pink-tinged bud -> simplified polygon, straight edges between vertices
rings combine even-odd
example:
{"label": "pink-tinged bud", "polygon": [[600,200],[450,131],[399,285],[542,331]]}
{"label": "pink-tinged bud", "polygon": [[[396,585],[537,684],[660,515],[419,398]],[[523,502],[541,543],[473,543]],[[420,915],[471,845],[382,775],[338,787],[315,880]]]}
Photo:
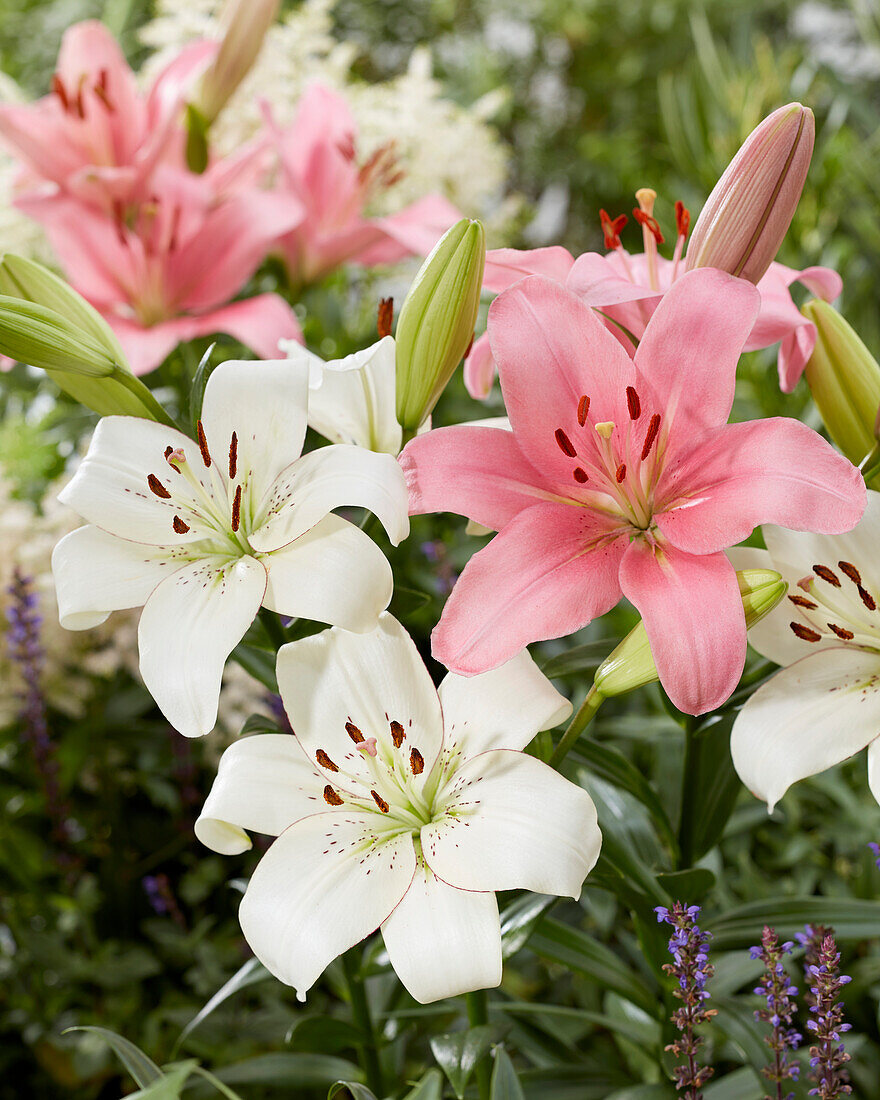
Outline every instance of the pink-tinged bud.
{"label": "pink-tinged bud", "polygon": [[280,0],[228,0],[221,16],[222,37],[215,57],[203,75],[192,106],[197,110],[206,124],[210,125],[252,67],[261,49],[266,33],[276,18],[280,7]]}
{"label": "pink-tinged bud", "polygon": [[793,216],[803,188],[812,155],[815,133],[815,123],[812,111],[798,103],[791,103],[774,111],[749,135],[717,183],[698,218],[687,253],[687,268],[714,267],[756,283],[762,278],[776,254]]}

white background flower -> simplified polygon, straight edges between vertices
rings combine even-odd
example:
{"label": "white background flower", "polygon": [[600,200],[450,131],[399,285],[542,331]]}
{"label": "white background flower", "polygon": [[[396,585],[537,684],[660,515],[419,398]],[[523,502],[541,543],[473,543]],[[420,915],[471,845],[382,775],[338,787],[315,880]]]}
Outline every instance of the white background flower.
{"label": "white background flower", "polygon": [[377,546],[357,527],[330,512],[343,504],[372,509],[396,544],[409,533],[403,475],[394,458],[347,446],[329,446],[299,457],[307,425],[308,369],[283,360],[266,362],[224,362],[213,371],[206,388],[198,442],[155,422],[129,417],[106,417],[99,423],[85,459],[60,497],[89,522],[60,541],[52,558],[62,625],[83,630],[104,621],[111,611],[144,605],[139,627],[140,669],[147,687],[170,722],[188,737],[207,733],[214,726],[223,665],[262,605],[287,616],[300,616],[360,631],[370,630],[391,598],[392,570]]}
{"label": "white background flower", "polygon": [[590,795],[544,764],[521,751],[537,731],[559,723],[572,709],[524,652],[496,670],[470,678],[449,674],[437,691],[408,633],[386,612],[373,633],[356,635],[335,628],[281,648],[278,663],[279,686],[296,736],[262,735],[242,739],[226,750],[195,832],[213,850],[230,854],[249,848],[248,829],[279,837],[255,870],[240,909],[241,926],[254,952],[272,973],[304,994],[332,959],[380,927],[393,967],[410,993],[423,1003],[501,982],[501,938],[495,891],[518,888],[577,897],[602,843]]}

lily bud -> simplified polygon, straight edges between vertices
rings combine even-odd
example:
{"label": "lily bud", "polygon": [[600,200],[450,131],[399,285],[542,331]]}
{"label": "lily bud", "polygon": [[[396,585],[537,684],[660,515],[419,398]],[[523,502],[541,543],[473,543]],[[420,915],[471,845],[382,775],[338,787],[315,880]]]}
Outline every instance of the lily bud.
{"label": "lily bud", "polygon": [[[625,694],[659,679],[644,624],[641,620],[597,669],[594,682],[597,691],[604,697]],[[787,584],[778,572],[767,569],[751,569],[736,572],[743,604],[747,628],[751,627],[777,606],[787,591]]]}
{"label": "lily bud", "polygon": [[281,0],[228,0],[221,16],[222,37],[216,54],[202,76],[191,105],[198,113],[206,126],[210,126],[252,67],[261,49],[266,33],[278,15]]}
{"label": "lily bud", "polygon": [[485,259],[485,235],[481,222],[462,219],[445,233],[419,270],[400,311],[396,335],[397,418],[405,432],[414,434],[429,415],[459,362],[463,359],[472,340],[479,307]]}
{"label": "lily bud", "polygon": [[828,303],[818,299],[809,301],[802,308],[802,313],[814,324],[817,334],[816,342],[805,368],[806,378],[816,405],[834,442],[853,463],[858,465],[876,446],[875,428],[880,399],[880,366],[848,322]]}
{"label": "lily bud", "polygon": [[758,284],[775,257],[793,216],[803,188],[812,155],[815,132],[814,116],[808,108],[794,102],[777,109],[761,122],[745,141],[717,183],[698,218],[687,253],[687,268],[715,267]]}

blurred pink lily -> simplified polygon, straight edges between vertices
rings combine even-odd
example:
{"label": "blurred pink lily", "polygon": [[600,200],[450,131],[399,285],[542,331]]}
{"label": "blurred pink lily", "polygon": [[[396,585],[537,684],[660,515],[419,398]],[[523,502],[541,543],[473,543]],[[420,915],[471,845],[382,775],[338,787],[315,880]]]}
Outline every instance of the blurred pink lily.
{"label": "blurred pink lily", "polygon": [[18,205],[43,225],[72,285],[100,311],[116,333],[136,374],[155,369],[178,343],[219,332],[230,334],[265,359],[277,356],[279,339],[302,339],[293,310],[276,294],[264,294],[238,302],[231,302],[266,255],[278,234],[295,226],[302,217],[302,209],[293,197],[241,185],[230,193],[217,192],[215,172],[200,177],[167,168],[153,178],[151,198],[112,219],[71,198],[20,199]]}
{"label": "blurred pink lily", "polygon": [[319,279],[343,263],[355,262],[369,266],[395,262],[409,255],[426,255],[444,232],[462,216],[441,194],[426,196],[390,217],[366,218],[363,211],[373,196],[397,183],[402,174],[392,142],[379,147],[363,162],[357,162],[357,126],[344,98],[327,88],[315,83],[304,92],[292,125],[284,131],[273,121],[268,105],[264,105],[265,118],[274,138],[281,165],[281,185],[304,206],[307,215],[294,231],[281,235],[280,245],[293,283],[302,284]]}
{"label": "blurred pink lily", "polygon": [[513,432],[472,426],[440,428],[409,442],[400,459],[409,484],[411,514],[449,509],[500,533],[464,568],[433,634],[433,655],[456,671],[470,676],[497,666],[532,641],[568,635],[609,610],[625,595],[642,614],[661,681],[677,707],[695,715],[715,708],[731,694],[741,675],[746,649],[746,626],[734,569],[722,551],[746,538],[758,523],[771,522],[798,530],[840,532],[852,528],[864,510],[867,491],[857,470],[816,433],[795,420],[780,418],[728,425],[738,358],[759,313],[759,297],[753,285],[711,268],[683,274],[658,304],[632,359],[582,300],[551,279],[530,276],[500,295],[489,311],[489,335]]}
{"label": "blurred pink lily", "polygon": [[188,47],[161,73],[145,97],[139,92],[135,77],[111,32],[98,21],[84,21],[69,28],[63,37],[50,94],[29,105],[0,106],[0,134],[10,149],[29,169],[22,182],[25,192],[39,190],[42,183],[54,184],[59,191],[110,211],[114,204],[144,201],[149,195],[151,176],[160,163],[179,163],[184,142],[179,127],[181,100],[190,81],[217,49],[217,43],[199,41]]}

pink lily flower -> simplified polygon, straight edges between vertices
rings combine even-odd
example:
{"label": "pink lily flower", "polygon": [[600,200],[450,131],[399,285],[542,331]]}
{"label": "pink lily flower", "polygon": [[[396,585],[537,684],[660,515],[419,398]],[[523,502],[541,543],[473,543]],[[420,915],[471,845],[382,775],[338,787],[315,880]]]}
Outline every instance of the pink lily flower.
{"label": "pink lily flower", "polygon": [[840,532],[851,529],[864,511],[867,493],[859,472],[816,433],[794,419],[780,418],[728,425],[738,358],[759,313],[759,294],[751,284],[710,268],[684,274],[659,302],[632,359],[582,300],[551,279],[529,276],[499,296],[489,310],[489,334],[513,431],[459,426],[436,429],[408,443],[400,458],[409,485],[411,514],[447,509],[500,533],[468,562],[433,633],[433,655],[456,672],[471,675],[496,667],[532,641],[568,635],[609,610],[625,595],[642,614],[661,682],[678,709],[694,714],[714,709],[730,695],[740,678],[746,651],[746,624],[734,569],[723,552],[765,521],[797,530]]}
{"label": "pink lily flower", "polygon": [[231,301],[262,262],[278,234],[297,225],[303,214],[293,197],[242,185],[228,193],[218,192],[212,172],[201,177],[166,168],[154,176],[151,200],[130,207],[126,215],[113,219],[69,197],[19,199],[19,206],[43,225],[72,285],[102,313],[117,335],[136,374],[157,368],[178,343],[220,332],[231,335],[266,360],[277,356],[279,339],[303,339],[294,312],[280,296],[269,293],[236,302]]}
{"label": "pink lily flower", "polygon": [[26,192],[40,189],[40,184],[52,183],[58,191],[110,211],[115,204],[145,201],[149,197],[150,179],[159,164],[180,164],[184,139],[179,126],[182,98],[189,83],[217,49],[217,43],[197,41],[181,53],[158,77],[145,97],[139,92],[134,74],[110,31],[98,21],[85,21],[72,26],[64,33],[50,94],[29,105],[0,106],[0,134],[14,155],[28,167],[22,184]]}
{"label": "pink lily flower", "polygon": [[396,184],[402,173],[392,142],[379,147],[361,164],[356,157],[357,125],[343,97],[316,83],[305,91],[292,126],[282,131],[273,120],[267,104],[263,109],[280,158],[281,178],[279,184],[304,205],[306,216],[294,231],[281,235],[280,246],[293,283],[300,284],[317,280],[344,263],[355,262],[369,266],[396,262],[408,255],[426,255],[444,232],[462,216],[441,194],[428,195],[390,217],[366,218],[363,212],[373,195]]}

